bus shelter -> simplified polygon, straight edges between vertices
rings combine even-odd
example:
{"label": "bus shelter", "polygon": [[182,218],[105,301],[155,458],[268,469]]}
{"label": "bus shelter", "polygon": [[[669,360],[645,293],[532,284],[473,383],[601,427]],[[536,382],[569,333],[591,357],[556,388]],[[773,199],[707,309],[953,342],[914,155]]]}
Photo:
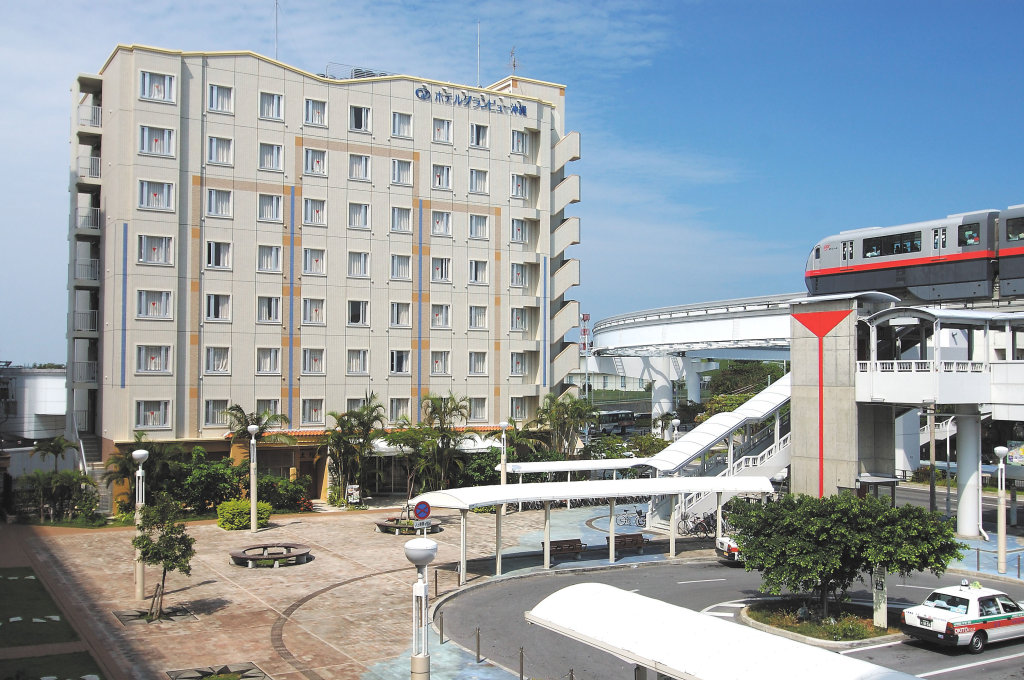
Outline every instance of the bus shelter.
{"label": "bus shelter", "polygon": [[[465,582],[467,555],[467,514],[473,508],[525,502],[542,502],[544,511],[543,565],[546,570],[551,566],[550,554],[551,502],[587,498],[608,498],[610,507],[608,531],[609,537],[609,563],[615,563],[615,498],[664,495],[673,499],[670,523],[670,552],[675,555],[676,521],[680,499],[684,494],[699,493],[716,494],[717,518],[717,534],[721,536],[721,508],[724,496],[745,493],[767,494],[774,491],[769,477],[745,476],[722,476],[718,477],[667,477],[648,479],[603,480],[495,485],[468,487],[428,492],[409,500],[410,507],[424,500],[432,507],[459,510],[461,516],[459,582],[462,586]],[[495,512],[495,576],[502,575],[502,511]]]}

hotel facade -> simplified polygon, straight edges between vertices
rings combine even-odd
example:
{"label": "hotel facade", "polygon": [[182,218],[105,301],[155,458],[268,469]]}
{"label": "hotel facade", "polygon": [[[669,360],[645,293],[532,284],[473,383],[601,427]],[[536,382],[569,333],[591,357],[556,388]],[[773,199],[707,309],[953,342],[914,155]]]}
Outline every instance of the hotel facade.
{"label": "hotel facade", "polygon": [[371,391],[385,406],[389,422],[418,417],[420,400],[428,393],[465,395],[471,402],[470,426],[485,428],[508,418],[530,419],[545,393],[565,390],[565,377],[579,366],[578,347],[564,337],[578,322],[578,304],[567,296],[579,282],[579,263],[565,252],[579,242],[580,222],[565,211],[580,198],[579,178],[568,167],[580,154],[579,134],[564,131],[564,86],[512,76],[483,88],[355,69],[315,75],[250,52],[197,53],[118,45],[97,75],[81,74],[73,86],[68,341],[68,412],[93,459],[103,459],[141,430],[150,438],[226,448],[224,408],[237,403],[247,410],[284,413],[307,447],[280,453],[273,467],[313,474],[310,445],[329,423],[328,412],[356,408]]}

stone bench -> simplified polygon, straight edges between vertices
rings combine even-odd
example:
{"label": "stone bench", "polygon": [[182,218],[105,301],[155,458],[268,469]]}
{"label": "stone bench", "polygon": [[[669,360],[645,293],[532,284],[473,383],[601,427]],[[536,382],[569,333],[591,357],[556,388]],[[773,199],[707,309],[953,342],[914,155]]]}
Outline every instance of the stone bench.
{"label": "stone bench", "polygon": [[[645,544],[651,540],[645,537],[640,533],[630,533],[626,534],[615,534],[615,549],[617,552],[621,550],[636,550],[639,554],[643,554]],[[606,537],[606,544],[610,542],[610,537]]]}
{"label": "stone bench", "polygon": [[[550,556],[566,554],[573,554],[576,560],[581,559],[581,554],[587,548],[586,544],[582,543],[581,539],[563,539],[559,540],[552,540],[550,547]],[[542,543],[542,549],[544,544]]]}
{"label": "stone bench", "polygon": [[294,543],[269,543],[247,546],[229,554],[233,564],[250,568],[256,567],[258,562],[266,562],[273,561],[273,567],[278,568],[281,563],[303,564],[308,560],[310,553],[310,546]]}

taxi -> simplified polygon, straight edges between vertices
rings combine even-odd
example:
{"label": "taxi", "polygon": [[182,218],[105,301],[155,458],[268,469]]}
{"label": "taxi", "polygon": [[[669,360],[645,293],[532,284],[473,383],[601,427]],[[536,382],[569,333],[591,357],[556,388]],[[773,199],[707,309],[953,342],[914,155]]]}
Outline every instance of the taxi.
{"label": "taxi", "polygon": [[931,593],[922,604],[905,609],[902,613],[901,631],[911,637],[928,642],[948,646],[966,646],[971,653],[981,653],[988,643],[1010,639],[1024,636],[1024,611],[1020,605],[1003,592],[983,587],[977,582],[969,584],[965,578],[959,586],[939,588]]}
{"label": "taxi", "polygon": [[719,558],[729,561],[742,562],[744,561],[739,548],[735,540],[728,536],[722,536],[716,539],[715,546],[715,551]]}

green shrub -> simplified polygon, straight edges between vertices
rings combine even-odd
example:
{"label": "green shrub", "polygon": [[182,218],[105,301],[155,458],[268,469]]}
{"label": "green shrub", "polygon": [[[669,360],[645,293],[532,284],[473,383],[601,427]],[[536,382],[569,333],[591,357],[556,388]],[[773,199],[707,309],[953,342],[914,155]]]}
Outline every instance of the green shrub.
{"label": "green shrub", "polygon": [[309,505],[308,498],[308,489],[311,484],[310,476],[303,476],[294,481],[285,478],[267,474],[263,474],[258,477],[257,497],[266,501],[274,508],[278,510],[299,511],[306,509]]}
{"label": "green shrub", "polygon": [[[238,499],[223,502],[217,506],[217,512],[218,518],[217,525],[222,528],[228,530],[246,529],[250,527],[250,502],[246,499]],[[257,528],[264,528],[268,526],[272,508],[270,504],[260,501],[257,505]]]}

